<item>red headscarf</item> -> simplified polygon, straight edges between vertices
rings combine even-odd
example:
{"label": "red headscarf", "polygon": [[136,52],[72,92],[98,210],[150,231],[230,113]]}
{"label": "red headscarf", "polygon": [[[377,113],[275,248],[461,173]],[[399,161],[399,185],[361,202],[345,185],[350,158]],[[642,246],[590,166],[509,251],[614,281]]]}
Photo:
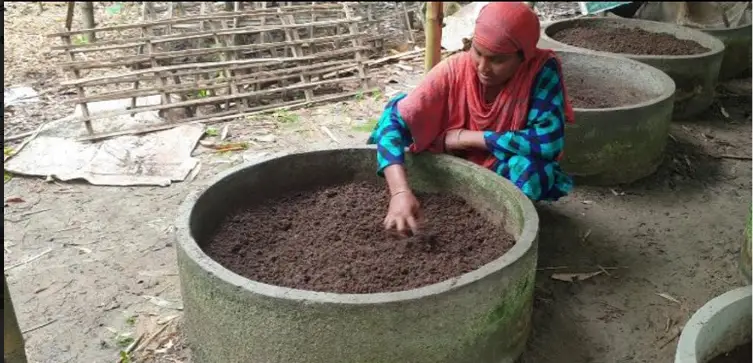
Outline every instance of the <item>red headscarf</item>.
{"label": "red headscarf", "polygon": [[[444,137],[447,131],[455,129],[466,129],[476,131],[494,131],[499,132],[522,129],[526,126],[531,92],[535,78],[546,61],[556,57],[553,51],[536,48],[540,35],[540,24],[538,18],[530,8],[521,2],[494,2],[485,6],[479,14],[474,31],[474,42],[496,54],[523,52],[524,60],[492,104],[487,104],[484,99],[483,92],[471,54],[467,52],[455,55],[443,61],[431,70],[417,88],[398,104],[398,110],[410,129],[415,143],[410,146],[410,152],[442,152],[444,148]],[[481,150],[471,150],[465,154],[468,160],[490,168],[495,160],[489,152]],[[574,111],[565,93],[565,117],[567,122],[574,122]]]}

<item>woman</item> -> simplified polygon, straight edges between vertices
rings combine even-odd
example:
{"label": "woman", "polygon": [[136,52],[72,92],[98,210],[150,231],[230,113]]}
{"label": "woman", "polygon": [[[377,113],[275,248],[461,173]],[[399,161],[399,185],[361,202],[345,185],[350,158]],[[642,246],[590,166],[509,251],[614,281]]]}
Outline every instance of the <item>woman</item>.
{"label": "woman", "polygon": [[395,229],[403,235],[417,232],[420,215],[419,203],[409,187],[403,165],[405,146],[412,152],[448,152],[483,166],[510,180],[532,200],[557,200],[572,190],[572,179],[560,169],[558,162],[564,143],[564,122],[573,122],[573,111],[565,93],[559,62],[552,51],[536,48],[540,33],[539,20],[530,8],[520,2],[493,2],[483,8],[477,18],[471,50],[445,59],[430,71],[415,90],[408,95],[401,94],[390,101],[369,140],[369,144],[377,144],[378,173],[386,178],[391,197],[384,225],[387,230]]}

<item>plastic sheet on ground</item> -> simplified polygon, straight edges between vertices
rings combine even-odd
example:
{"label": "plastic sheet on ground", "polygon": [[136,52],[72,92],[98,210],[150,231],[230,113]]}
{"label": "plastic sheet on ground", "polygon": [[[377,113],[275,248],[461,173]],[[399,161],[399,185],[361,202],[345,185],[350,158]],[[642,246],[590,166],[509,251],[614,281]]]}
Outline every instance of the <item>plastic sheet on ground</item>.
{"label": "plastic sheet on ground", "polygon": [[[4,167],[6,171],[21,175],[52,177],[64,181],[83,179],[94,185],[124,186],[145,185],[167,186],[176,181],[183,181],[200,161],[190,155],[205,131],[204,126],[199,124],[182,125],[168,130],[139,135],[116,137],[97,142],[77,142],[75,138],[87,135],[83,125],[73,118],[81,111],[77,109],[74,115],[48,124],[14,156],[5,161]],[[132,117],[128,115],[93,120],[92,124],[97,133],[161,124],[165,122],[154,112],[142,112]],[[130,99],[124,100],[98,102],[89,104],[90,114],[96,114],[130,106]],[[159,104],[159,96],[138,99],[138,106]]]}
{"label": "plastic sheet on ground", "polygon": [[6,107],[26,104],[35,103],[39,101],[39,97],[37,92],[30,87],[26,86],[17,86],[17,87],[4,88],[4,106]]}

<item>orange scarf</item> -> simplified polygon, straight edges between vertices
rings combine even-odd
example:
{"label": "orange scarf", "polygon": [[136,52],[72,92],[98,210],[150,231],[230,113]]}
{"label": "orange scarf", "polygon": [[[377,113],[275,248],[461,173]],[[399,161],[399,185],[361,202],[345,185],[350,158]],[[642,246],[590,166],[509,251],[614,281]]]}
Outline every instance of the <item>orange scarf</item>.
{"label": "orange scarf", "polygon": [[[410,147],[410,152],[444,152],[444,134],[453,129],[500,132],[523,129],[528,122],[529,102],[534,81],[545,62],[556,57],[554,51],[536,48],[540,34],[539,19],[523,2],[494,2],[484,7],[478,17],[474,33],[474,42],[497,54],[506,54],[523,51],[524,60],[492,104],[486,104],[483,95],[483,89],[478,79],[477,71],[471,54],[467,52],[455,55],[443,61],[431,70],[417,88],[398,104],[398,110],[411,132],[414,142]],[[497,160],[486,150],[468,150],[465,155],[468,160],[490,168]],[[574,112],[565,92],[565,117],[567,122],[574,122]]]}

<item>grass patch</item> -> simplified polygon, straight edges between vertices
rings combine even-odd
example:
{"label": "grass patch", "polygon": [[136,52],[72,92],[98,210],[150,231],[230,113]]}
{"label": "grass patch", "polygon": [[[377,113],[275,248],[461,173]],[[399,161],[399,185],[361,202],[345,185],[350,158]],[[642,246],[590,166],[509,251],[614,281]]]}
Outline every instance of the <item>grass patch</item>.
{"label": "grass patch", "polygon": [[135,316],[131,316],[126,319],[126,324],[130,326],[134,326],[136,322],[137,317]]}
{"label": "grass patch", "polygon": [[121,348],[125,348],[129,346],[130,344],[134,342],[134,338],[132,336],[124,334],[118,334],[115,339],[115,342],[117,346]]}
{"label": "grass patch", "polygon": [[272,114],[273,119],[278,122],[285,124],[291,124],[296,123],[301,119],[298,115],[286,110],[278,110]]}
{"label": "grass patch", "polygon": [[79,34],[72,37],[72,43],[75,45],[81,45],[88,44],[89,42],[88,38],[84,35],[83,34]]}
{"label": "grass patch", "polygon": [[370,119],[365,123],[357,125],[355,125],[351,128],[355,131],[362,132],[369,132],[373,131],[379,121],[375,118],[372,119]]}
{"label": "grass patch", "polygon": [[207,128],[206,132],[205,130],[205,135],[210,136],[218,136],[220,131],[215,128]]}

